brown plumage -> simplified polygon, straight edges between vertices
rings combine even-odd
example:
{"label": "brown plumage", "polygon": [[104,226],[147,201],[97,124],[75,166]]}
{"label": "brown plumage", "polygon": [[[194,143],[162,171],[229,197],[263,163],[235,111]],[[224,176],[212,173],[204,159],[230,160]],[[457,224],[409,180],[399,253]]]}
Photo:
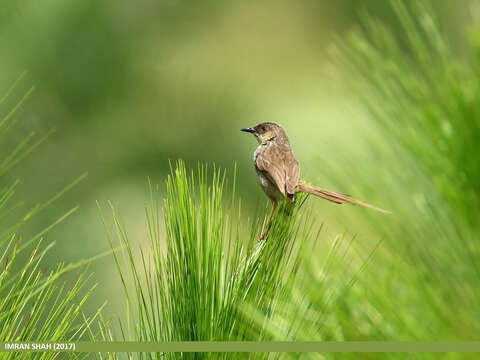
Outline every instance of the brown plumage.
{"label": "brown plumage", "polygon": [[265,230],[260,239],[261,241],[266,236],[279,201],[286,198],[293,202],[297,193],[304,192],[314,195],[338,204],[348,203],[349,204],[362,206],[382,212],[388,213],[388,211],[378,208],[361,201],[353,199],[347,195],[323,189],[303,183],[300,179],[300,168],[298,162],[295,158],[287,136],[284,130],[280,125],[270,122],[264,122],[252,128],[245,128],[241,130],[251,133],[257,138],[259,145],[255,151],[254,156],[254,165],[262,188],[272,202],[273,208]]}

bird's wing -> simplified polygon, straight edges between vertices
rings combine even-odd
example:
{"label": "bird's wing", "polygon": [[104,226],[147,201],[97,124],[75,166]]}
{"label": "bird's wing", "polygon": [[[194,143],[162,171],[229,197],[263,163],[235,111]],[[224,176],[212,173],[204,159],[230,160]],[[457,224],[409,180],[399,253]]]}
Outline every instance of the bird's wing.
{"label": "bird's wing", "polygon": [[287,194],[294,195],[296,191],[297,186],[300,181],[300,168],[298,162],[295,158],[291,149],[287,149],[290,150],[286,154],[284,161],[285,166],[286,182],[286,190]]}
{"label": "bird's wing", "polygon": [[270,179],[272,183],[276,185],[280,192],[285,196],[286,182],[284,156],[282,149],[276,145],[270,145],[261,150],[255,160],[255,165],[257,169],[263,173]]}
{"label": "bird's wing", "polygon": [[257,169],[263,172],[278,188],[283,195],[291,195],[295,194],[297,185],[299,184],[300,170],[298,163],[293,154],[289,146],[284,146],[276,144],[272,144],[267,147],[257,156],[256,163]]}

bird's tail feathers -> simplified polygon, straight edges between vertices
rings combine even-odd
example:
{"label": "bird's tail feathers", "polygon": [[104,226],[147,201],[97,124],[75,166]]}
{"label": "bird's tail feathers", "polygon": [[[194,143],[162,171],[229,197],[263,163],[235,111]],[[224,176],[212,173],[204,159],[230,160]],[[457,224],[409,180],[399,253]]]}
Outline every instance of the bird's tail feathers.
{"label": "bird's tail feathers", "polygon": [[305,192],[317,196],[335,203],[340,204],[349,203],[347,204],[357,205],[371,209],[384,213],[391,213],[391,212],[374,206],[359,200],[354,199],[347,195],[327,190],[303,183],[300,183],[297,187],[297,192]]}

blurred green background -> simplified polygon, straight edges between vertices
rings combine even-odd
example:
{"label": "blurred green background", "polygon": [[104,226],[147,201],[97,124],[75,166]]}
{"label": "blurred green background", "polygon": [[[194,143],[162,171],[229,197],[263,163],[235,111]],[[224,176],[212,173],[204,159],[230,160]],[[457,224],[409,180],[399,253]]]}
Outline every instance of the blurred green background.
{"label": "blurred green background", "polygon": [[[104,206],[109,199],[119,207],[133,242],[145,240],[143,204],[147,198],[147,176],[155,183],[163,184],[171,160],[182,158],[192,167],[198,162],[211,162],[229,169],[238,164],[238,188],[247,214],[268,203],[258,185],[252,165],[252,155],[256,144],[253,138],[240,132],[239,128],[265,121],[278,122],[285,127],[302,168],[303,179],[318,185],[351,194],[385,208],[394,206],[387,191],[374,191],[384,184],[382,176],[398,172],[396,164],[380,162],[363,173],[364,164],[372,161],[369,141],[381,132],[358,104],[358,99],[345,89],[354,81],[327,60],[333,40],[360,26],[360,16],[364,11],[381,19],[401,38],[404,34],[388,2],[382,0],[292,1],[202,1],[195,2],[142,0],[138,1],[3,0],[0,15],[0,89],[6,89],[26,69],[27,75],[10,100],[17,101],[32,84],[37,88],[18,115],[20,119],[14,134],[1,145],[10,147],[32,130],[42,134],[55,127],[57,132],[10,174],[10,178],[21,178],[19,197],[30,206],[47,198],[88,170],[88,178],[37,218],[30,226],[36,228],[51,222],[77,203],[81,209],[47,236],[58,243],[49,256],[49,263],[78,261],[109,249],[96,207],[96,199]],[[362,209],[340,207],[310,198],[318,222],[326,221],[326,240],[339,233],[357,234],[361,240],[373,244],[386,235],[366,226]],[[110,304],[106,313],[119,313],[123,305],[118,277],[112,259],[105,259],[92,266],[100,286],[89,303],[93,310],[107,298]],[[448,0],[432,2],[441,25],[461,58],[465,47],[461,40],[470,9]],[[367,185],[368,193],[355,185],[357,179]],[[332,162],[336,164],[335,177],[330,173]],[[361,180],[352,176],[361,174]]]}

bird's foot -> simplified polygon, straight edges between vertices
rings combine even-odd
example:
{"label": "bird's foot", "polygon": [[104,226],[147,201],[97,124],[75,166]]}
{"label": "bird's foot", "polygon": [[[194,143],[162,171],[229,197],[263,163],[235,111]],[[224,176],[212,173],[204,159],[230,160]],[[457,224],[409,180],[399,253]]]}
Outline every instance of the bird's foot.
{"label": "bird's foot", "polygon": [[265,230],[261,236],[258,241],[259,241],[260,244],[263,240],[264,242],[264,239],[266,236],[268,232],[268,230],[266,230],[266,232]]}

